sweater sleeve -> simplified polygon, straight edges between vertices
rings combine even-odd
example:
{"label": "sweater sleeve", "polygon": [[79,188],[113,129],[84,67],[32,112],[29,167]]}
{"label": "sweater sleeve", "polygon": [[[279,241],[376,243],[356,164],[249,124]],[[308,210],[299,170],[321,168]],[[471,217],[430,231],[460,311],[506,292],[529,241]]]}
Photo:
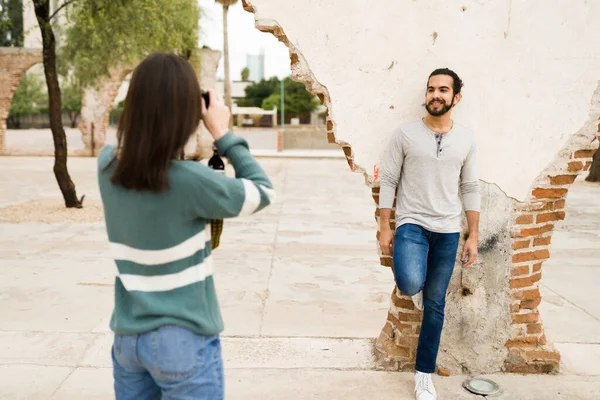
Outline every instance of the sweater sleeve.
{"label": "sweater sleeve", "polygon": [[479,212],[481,203],[480,189],[476,163],[476,145],[474,139],[473,141],[470,150],[461,169],[461,176],[460,188],[465,211],[475,211]]}
{"label": "sweater sleeve", "polygon": [[275,193],[272,183],[262,168],[250,153],[246,139],[228,133],[214,142],[219,154],[228,158],[235,170],[235,178],[228,177],[198,163],[194,167],[196,178],[191,184],[191,199],[192,212],[194,216],[209,219],[217,219],[251,215],[265,208],[274,201]]}
{"label": "sweater sleeve", "polygon": [[389,143],[385,153],[382,165],[380,182],[379,205],[379,209],[392,208],[404,160],[403,134],[401,130],[394,131],[394,133]]}

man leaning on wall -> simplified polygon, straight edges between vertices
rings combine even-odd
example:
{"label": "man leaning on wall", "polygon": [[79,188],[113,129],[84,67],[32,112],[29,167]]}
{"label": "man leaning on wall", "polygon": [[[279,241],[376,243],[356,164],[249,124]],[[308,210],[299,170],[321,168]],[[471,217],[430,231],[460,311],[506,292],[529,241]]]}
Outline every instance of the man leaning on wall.
{"label": "man leaning on wall", "polygon": [[[385,154],[382,166],[379,201],[380,213],[380,244],[382,252],[393,257],[393,271],[397,287],[406,295],[411,296],[416,307],[424,313],[416,355],[415,394],[416,400],[437,400],[432,378],[435,367],[444,320],[445,298],[455,263],[461,230],[462,210],[466,212],[469,233],[461,254],[461,267],[469,267],[475,260],[478,253],[478,232],[480,205],[479,181],[476,166],[476,146],[474,134],[471,130],[455,122],[451,116],[452,110],[461,100],[463,82],[454,71],[445,68],[432,71],[427,82],[425,100],[426,117],[415,121],[401,124],[394,132]],[[390,226],[390,218],[395,195],[397,197],[396,208],[395,233]]]}

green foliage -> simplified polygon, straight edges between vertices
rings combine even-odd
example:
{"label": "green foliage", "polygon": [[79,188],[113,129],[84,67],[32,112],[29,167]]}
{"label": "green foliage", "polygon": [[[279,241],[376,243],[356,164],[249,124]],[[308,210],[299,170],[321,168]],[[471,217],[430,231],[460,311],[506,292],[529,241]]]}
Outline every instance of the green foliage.
{"label": "green foliage", "polygon": [[22,0],[0,0],[0,47],[22,47],[24,38],[23,33],[23,7]]}
{"label": "green foliage", "polygon": [[8,118],[14,120],[18,119],[20,116],[36,114],[47,110],[48,104],[48,97],[45,82],[33,73],[29,72],[24,74],[18,87],[12,99],[11,105]]}
{"label": "green foliage", "polygon": [[250,73],[250,69],[248,67],[244,67],[241,72],[241,77],[242,81],[248,81],[248,80]]}
{"label": "green foliage", "polygon": [[278,77],[273,77],[268,80],[263,79],[259,82],[249,85],[245,89],[245,98],[237,101],[237,105],[244,107],[262,107],[263,101],[272,94],[280,90],[279,81]]}
{"label": "green foliage", "polygon": [[[286,77],[284,81],[284,97],[285,113],[288,115],[296,115],[315,111],[320,103],[311,93],[306,90],[304,84],[293,81],[290,77]],[[279,79],[274,77],[267,81],[263,80],[253,85],[246,86],[246,98],[242,100],[250,106],[256,106],[261,107],[266,110],[272,110],[274,107],[281,108],[281,88]],[[239,100],[238,105],[243,106]]]}
{"label": "green foliage", "polygon": [[81,111],[82,104],[83,90],[80,84],[79,84],[74,77],[64,78],[61,86],[62,102],[62,109],[69,112],[78,113]]}
{"label": "green foliage", "polygon": [[73,70],[76,78],[83,85],[89,85],[100,77],[108,75],[111,68],[120,64],[135,65],[145,56],[154,51],[173,51],[189,58],[192,49],[196,49],[199,30],[198,23],[200,15],[200,10],[195,0],[80,0],[73,3],[68,12],[69,27],[65,31],[66,42],[62,50],[62,54]]}

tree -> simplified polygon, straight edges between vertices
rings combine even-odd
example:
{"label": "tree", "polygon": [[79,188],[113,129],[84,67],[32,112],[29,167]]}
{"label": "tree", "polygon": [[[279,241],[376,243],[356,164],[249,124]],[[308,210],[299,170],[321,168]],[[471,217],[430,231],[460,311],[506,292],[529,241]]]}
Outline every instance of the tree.
{"label": "tree", "polygon": [[78,82],[84,87],[92,85],[101,77],[110,75],[111,68],[120,65],[136,65],[149,53],[155,51],[173,51],[189,59],[197,47],[200,11],[196,0],[76,0],[69,13],[69,26],[65,31],[66,41],[62,54]]}
{"label": "tree", "polygon": [[258,82],[246,86],[245,91],[245,98],[237,100],[237,104],[242,107],[262,107],[263,101],[274,93],[279,92],[280,88],[279,78],[273,77],[268,80],[264,79]]}
{"label": "tree", "polygon": [[48,99],[47,93],[44,89],[44,82],[34,74],[26,72],[23,76],[12,99],[8,116],[8,122],[16,128],[20,128],[20,117],[28,115],[38,114],[47,107]]}
{"label": "tree", "polygon": [[[301,114],[313,112],[317,109],[319,102],[316,97],[306,90],[304,84],[293,81],[290,76],[284,79],[284,103],[286,115],[295,116]],[[281,101],[280,87],[278,84],[278,89],[262,102],[261,107],[266,110],[271,110],[275,107],[280,107]]]}
{"label": "tree", "polygon": [[0,0],[0,47],[22,47],[24,38],[23,33],[23,7],[22,0]]}
{"label": "tree", "polygon": [[75,186],[69,174],[67,167],[67,145],[65,132],[62,123],[62,102],[56,64],[56,41],[51,22],[53,15],[50,15],[50,4],[49,0],[32,0],[33,2],[36,16],[41,33],[43,50],[42,50],[44,70],[48,92],[49,118],[54,143],[55,155],[55,160],[53,169],[57,182],[62,194],[67,208],[81,208],[84,196],[79,199],[76,192]]}
{"label": "tree", "polygon": [[589,174],[586,179],[586,181],[593,182],[600,182],[600,147],[595,153],[593,159],[592,165],[591,165]]}
{"label": "tree", "polygon": [[103,75],[109,75],[110,68],[121,63],[134,63],[149,52],[158,50],[190,53],[196,47],[198,31],[199,8],[194,0],[64,0],[50,15],[50,0],[32,0],[42,39],[44,72],[48,89],[49,118],[54,142],[55,154],[54,173],[67,207],[82,207],[83,197],[78,200],[75,188],[67,169],[67,146],[66,137],[62,123],[62,97],[58,77],[56,39],[52,25],[58,12],[67,12],[68,22],[65,32],[68,46],[60,49],[60,56],[68,60],[68,66],[74,70],[74,77],[81,85],[90,84]]}
{"label": "tree", "polygon": [[248,81],[250,73],[250,69],[248,67],[244,67],[241,72],[241,78],[244,82]]}
{"label": "tree", "polygon": [[[230,109],[232,108],[231,89],[231,85],[229,65],[228,31],[227,16],[229,7],[237,3],[239,0],[214,0],[223,6],[223,25],[224,51],[223,49],[224,57],[224,97],[225,103]],[[229,126],[231,130],[233,127],[233,115],[231,116]]]}

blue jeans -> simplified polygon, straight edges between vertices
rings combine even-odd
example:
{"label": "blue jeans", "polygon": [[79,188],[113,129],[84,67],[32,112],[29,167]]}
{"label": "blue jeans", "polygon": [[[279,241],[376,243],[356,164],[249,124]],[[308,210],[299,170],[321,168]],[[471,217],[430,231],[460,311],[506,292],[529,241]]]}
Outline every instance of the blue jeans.
{"label": "blue jeans", "polygon": [[115,335],[112,353],[114,372],[114,389],[117,400],[224,400],[224,382],[220,340],[218,336],[202,336],[184,328],[176,326],[164,326],[156,330],[136,335]]}
{"label": "blue jeans", "polygon": [[436,362],[444,319],[445,300],[448,287],[455,263],[460,233],[434,233],[414,224],[404,224],[397,228],[395,235],[393,254],[393,270],[397,287],[406,295],[412,296],[423,290],[423,319],[418,343],[415,370],[425,373],[435,373]]}

